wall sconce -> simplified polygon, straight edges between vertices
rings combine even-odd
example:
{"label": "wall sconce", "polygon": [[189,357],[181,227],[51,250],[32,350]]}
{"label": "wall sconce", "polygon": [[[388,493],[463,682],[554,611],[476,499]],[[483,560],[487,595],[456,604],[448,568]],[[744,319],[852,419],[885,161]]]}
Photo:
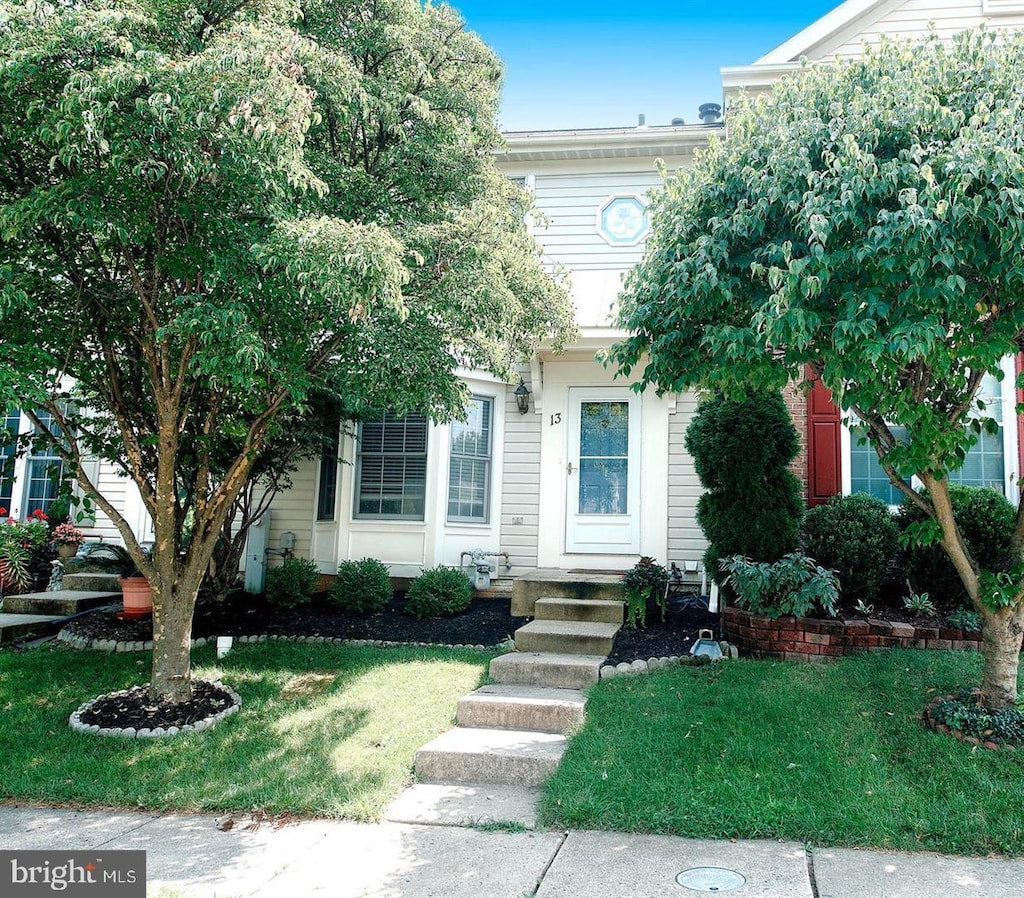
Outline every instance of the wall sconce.
{"label": "wall sconce", "polygon": [[526,414],[529,410],[531,392],[521,376],[520,382],[514,391],[517,406],[520,414]]}

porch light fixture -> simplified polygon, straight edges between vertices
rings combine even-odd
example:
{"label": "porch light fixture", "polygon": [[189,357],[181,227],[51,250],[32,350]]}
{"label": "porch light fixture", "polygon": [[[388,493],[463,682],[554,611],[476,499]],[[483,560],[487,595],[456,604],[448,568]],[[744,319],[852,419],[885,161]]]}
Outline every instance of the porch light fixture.
{"label": "porch light fixture", "polygon": [[519,384],[514,391],[517,406],[520,414],[526,414],[529,410],[531,392],[525,383],[524,379],[521,376]]}

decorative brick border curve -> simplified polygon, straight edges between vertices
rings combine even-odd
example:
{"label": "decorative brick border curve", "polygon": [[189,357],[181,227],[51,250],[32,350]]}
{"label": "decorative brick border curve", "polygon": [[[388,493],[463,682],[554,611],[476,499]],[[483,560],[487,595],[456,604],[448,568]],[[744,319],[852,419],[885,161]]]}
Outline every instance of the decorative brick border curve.
{"label": "decorative brick border curve", "polygon": [[241,706],[241,698],[233,689],[219,681],[212,681],[212,685],[227,692],[233,702],[230,706],[215,714],[182,727],[173,726],[166,729],[162,727],[137,729],[133,727],[119,728],[110,728],[82,723],[81,715],[89,710],[100,700],[109,697],[130,694],[131,690],[124,690],[99,696],[82,704],[69,718],[69,726],[76,731],[98,736],[137,739],[145,739],[168,738],[187,733],[203,731],[211,728],[224,719],[238,712]]}
{"label": "decorative brick border curve", "polygon": [[[428,647],[452,649],[469,649],[482,651],[507,647],[511,644],[507,640],[492,646],[465,644],[444,644],[420,642],[411,643],[390,641],[349,639],[342,637],[265,635],[237,636],[233,637],[237,644],[250,644],[271,641],[324,644],[342,644],[354,646],[366,645],[380,647]],[[153,641],[123,641],[92,639],[72,634],[63,629],[58,633],[57,640],[66,644],[75,649],[86,649],[98,651],[118,652],[152,651]],[[216,644],[216,637],[201,637],[191,640],[192,649]]]}
{"label": "decorative brick border curve", "polygon": [[983,740],[973,736],[966,735],[962,732],[936,720],[932,716],[934,709],[938,704],[947,699],[955,699],[955,696],[940,696],[929,702],[923,714],[924,723],[931,730],[952,736],[960,741],[989,750],[996,751],[1000,750],[1013,752],[1017,752],[1017,746],[1010,743],[997,743],[987,740]]}
{"label": "decorative brick border curve", "polygon": [[924,627],[906,623],[875,620],[821,620],[789,616],[773,619],[731,606],[725,609],[724,634],[745,653],[758,657],[822,663],[830,658],[865,650],[869,651],[895,647],[946,650],[980,650],[982,646],[981,633],[951,628]]}

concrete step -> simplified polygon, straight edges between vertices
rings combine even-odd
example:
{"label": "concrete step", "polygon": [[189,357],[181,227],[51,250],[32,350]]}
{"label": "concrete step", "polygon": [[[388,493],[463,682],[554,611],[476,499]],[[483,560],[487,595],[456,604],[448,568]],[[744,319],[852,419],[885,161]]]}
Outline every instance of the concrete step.
{"label": "concrete step", "polygon": [[514,637],[517,650],[523,652],[545,652],[587,655],[607,655],[611,651],[615,635],[620,628],[618,624],[595,622],[536,620],[516,630]]}
{"label": "concrete step", "polygon": [[600,669],[607,655],[591,656],[517,651],[500,656],[492,660],[489,668],[490,676],[499,683],[512,684],[534,685],[568,689],[583,689],[598,682]]}
{"label": "concrete step", "polygon": [[619,601],[550,597],[542,597],[535,604],[535,616],[537,620],[563,620],[615,623],[619,625],[623,625],[625,602]]}
{"label": "concrete step", "polygon": [[513,581],[511,612],[513,616],[535,617],[535,604],[539,598],[550,597],[575,598],[592,600],[623,601],[624,595],[620,573],[573,572],[555,569],[537,569],[517,578]]}
{"label": "concrete step", "polygon": [[553,734],[522,731],[465,728],[457,727],[441,735],[420,749],[415,755],[415,771],[420,781],[431,783],[491,783],[530,786],[538,786],[555,771],[565,750],[565,737]]}
{"label": "concrete step", "polygon": [[0,613],[0,643],[7,642],[45,630],[54,621],[61,620],[63,616],[18,614]]}
{"label": "concrete step", "polygon": [[520,730],[564,734],[583,723],[586,698],[580,690],[513,684],[493,684],[482,687],[459,701],[457,709],[457,724],[462,727]]}
{"label": "concrete step", "polygon": [[121,591],[118,575],[101,572],[83,572],[79,573],[65,572],[63,579],[64,590],[85,591],[90,591],[110,593]]}
{"label": "concrete step", "polygon": [[68,616],[104,605],[122,602],[121,592],[103,592],[68,590],[62,590],[55,592],[39,592],[8,596],[3,599],[2,609],[5,614],[18,614]]}
{"label": "concrete step", "polygon": [[419,783],[407,788],[384,812],[384,820],[396,823],[460,826],[477,826],[502,823],[515,824],[531,829],[537,826],[537,808],[541,795],[540,788],[514,785],[488,784],[433,784]]}

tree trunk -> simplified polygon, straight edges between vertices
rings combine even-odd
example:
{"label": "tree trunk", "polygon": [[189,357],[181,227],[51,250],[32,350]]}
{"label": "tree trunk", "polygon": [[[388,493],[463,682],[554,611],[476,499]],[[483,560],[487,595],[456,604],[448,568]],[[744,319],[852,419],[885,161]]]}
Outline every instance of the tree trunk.
{"label": "tree trunk", "polygon": [[155,586],[153,621],[154,648],[151,681],[149,693],[152,700],[158,702],[176,703],[190,701],[192,697],[190,652],[193,617],[198,589],[193,589],[187,592],[172,590],[169,596]]}
{"label": "tree trunk", "polygon": [[984,665],[983,669],[982,698],[984,705],[991,710],[998,710],[1015,706],[1018,693],[1018,669],[1024,629],[1022,625],[1022,607],[1017,605],[993,610],[984,610],[982,614],[983,624],[982,629]]}

